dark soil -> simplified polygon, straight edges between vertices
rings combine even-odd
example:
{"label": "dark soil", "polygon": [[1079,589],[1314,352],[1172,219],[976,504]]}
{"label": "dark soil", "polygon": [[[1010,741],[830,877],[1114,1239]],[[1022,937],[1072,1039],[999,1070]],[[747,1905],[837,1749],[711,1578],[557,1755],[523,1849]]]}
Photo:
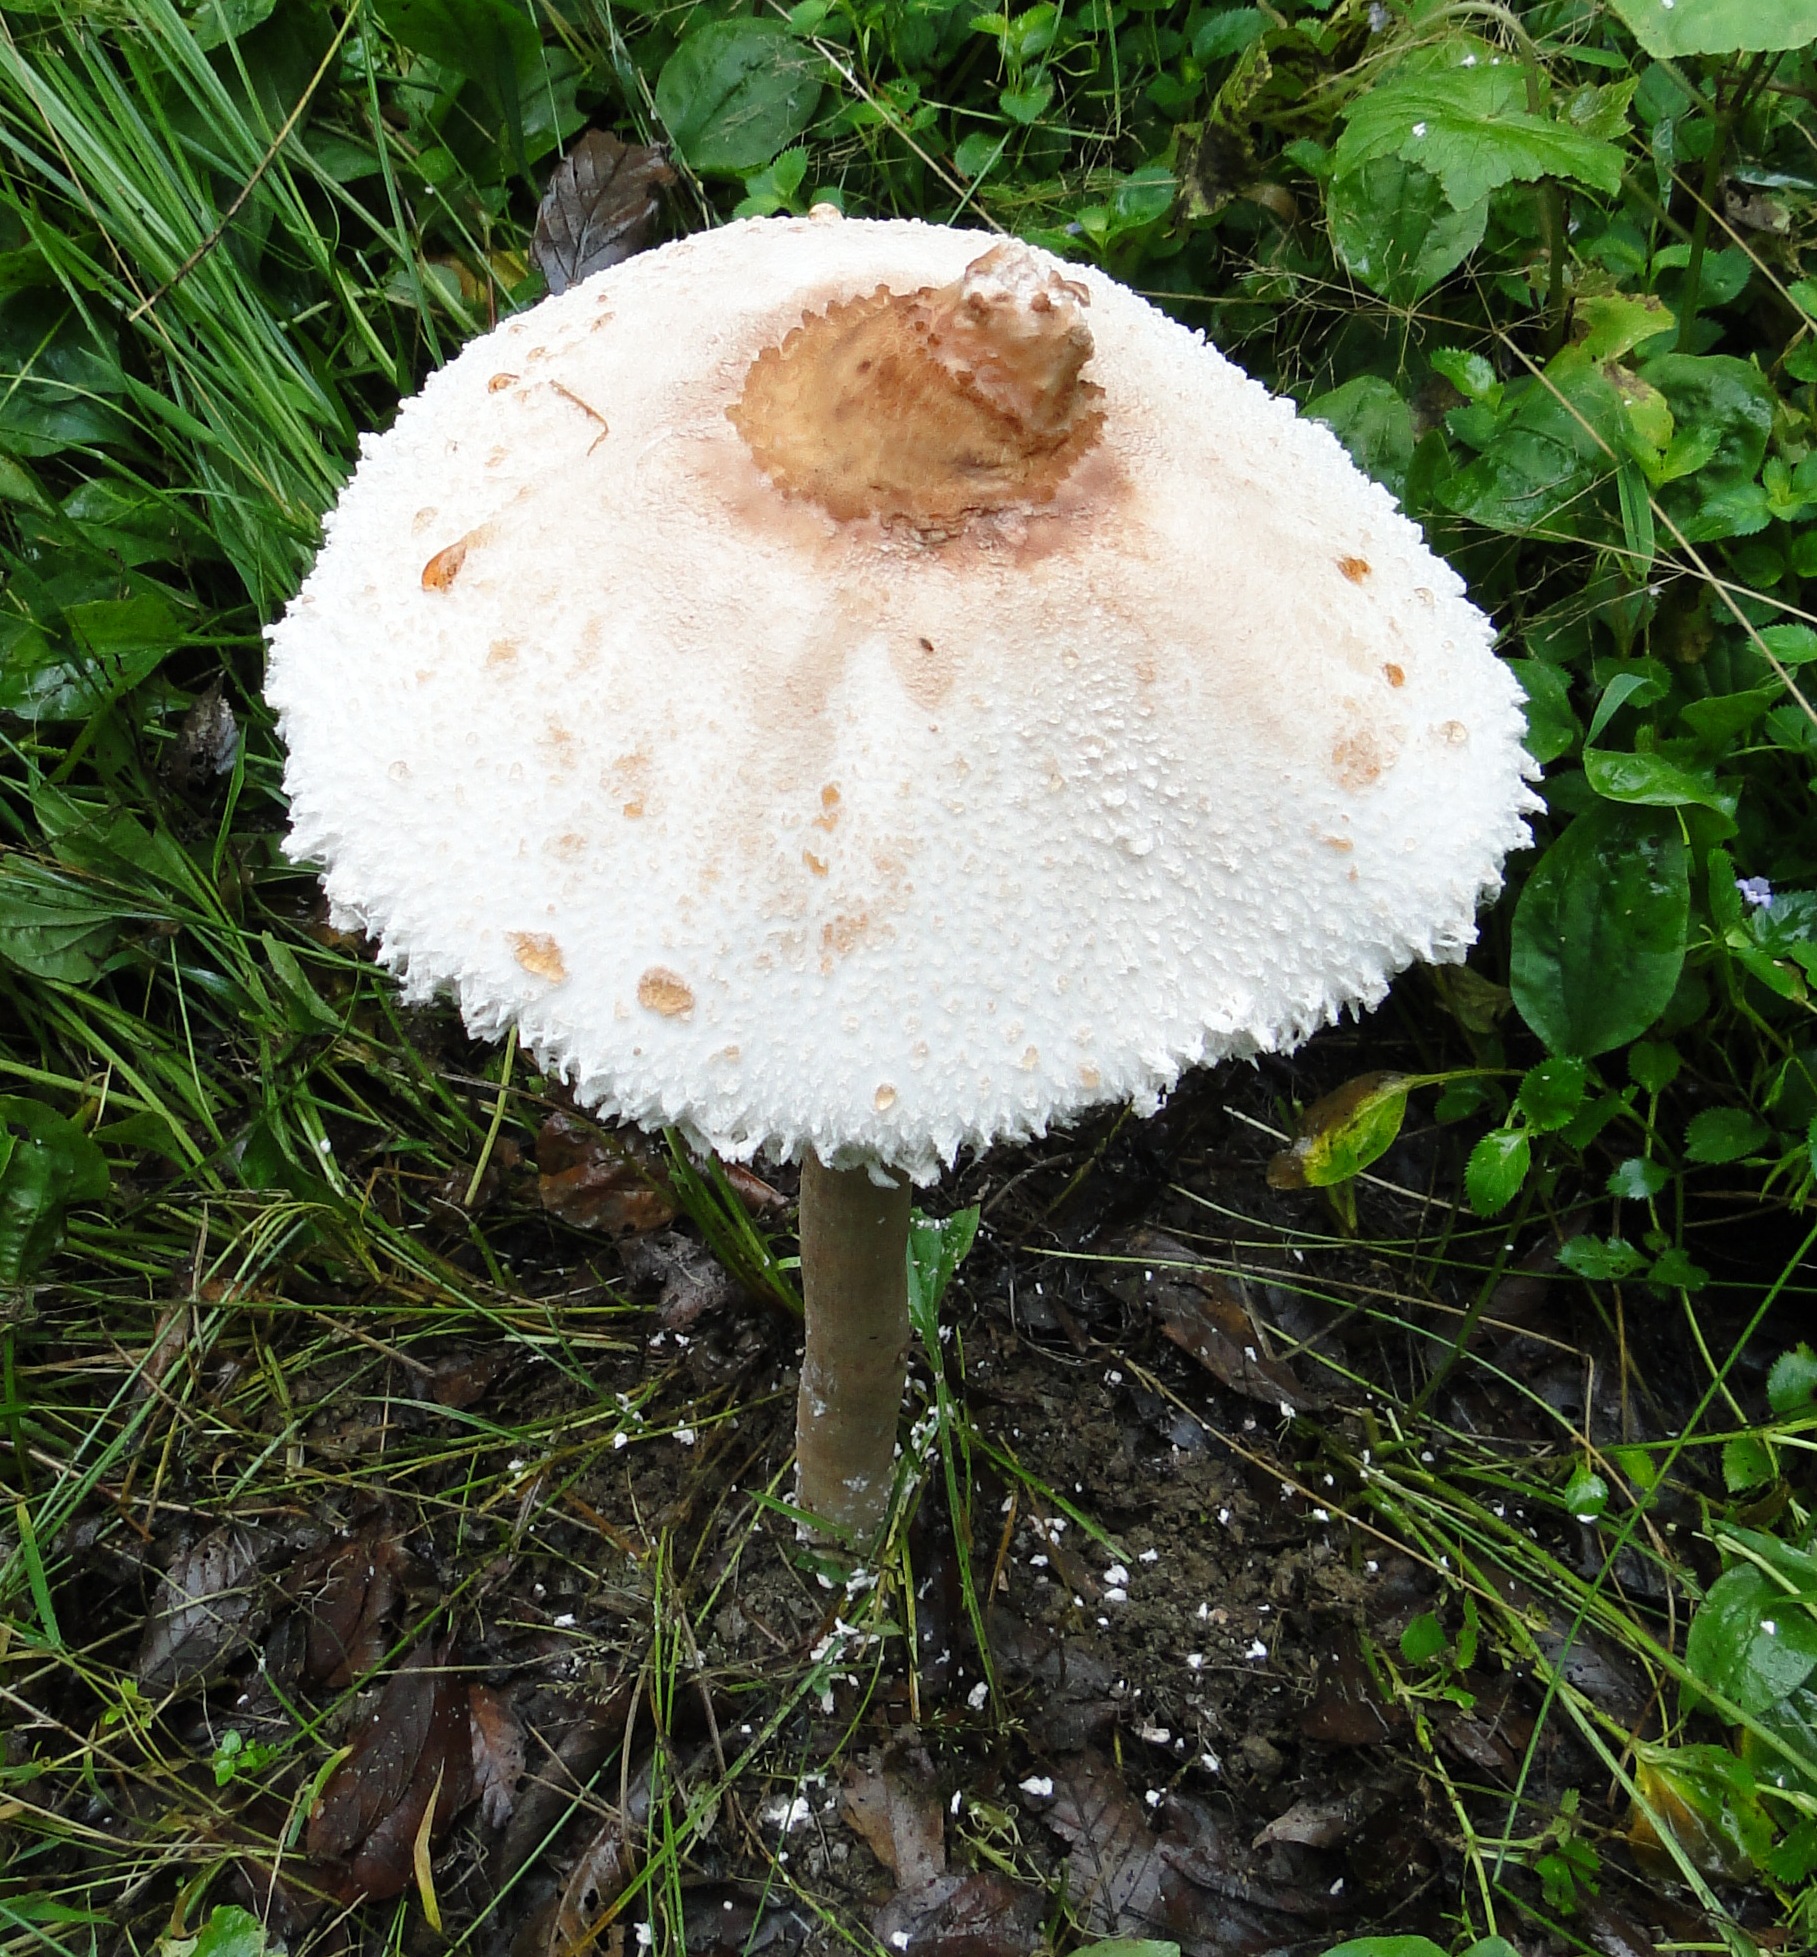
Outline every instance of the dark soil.
{"label": "dark soil", "polygon": [[[132,1717],[112,1717],[80,1673],[48,1667],[18,1688],[8,1763],[43,1763],[36,1799],[68,1825],[37,1874],[136,1870],[109,1905],[124,1933],[153,1933],[200,1870],[298,1948],[465,1948],[520,1957],[659,1944],[697,1951],[857,1947],[992,1956],[1120,1932],[1232,1957],[1390,1931],[1451,1937],[1462,1903],[1483,1920],[1465,1832],[1528,1843],[1498,1873],[1498,1926],[1526,1951],[1592,1945],[1614,1956],[1708,1932],[1701,1914],[1627,1851],[1621,1788],[1546,1694],[1532,1651],[1557,1664],[1614,1731],[1657,1731],[1654,1686],[1628,1657],[1530,1595],[1525,1650],[1486,1598],[1467,1606],[1450,1558],[1395,1524],[1369,1477],[1381,1459],[1457,1479],[1592,1577],[1607,1539],[1492,1479],[1562,1480],[1574,1429],[1598,1444],[1671,1432],[1695,1384],[1680,1326],[1656,1306],[1617,1322],[1554,1262],[1569,1195],[1510,1237],[1458,1213],[1459,1143],[1419,1121],[1360,1187],[1354,1235],[1321,1193],[1272,1190],[1265,1171],[1291,1111],[1387,1051],[1382,1029],[1327,1035],[1297,1060],[1191,1080],[1154,1121],[1113,1120],[969,1166],[933,1207],[981,1203],[984,1228],[944,1307],[947,1368],[975,1430],[950,1492],[936,1447],[875,1641],[842,1636],[876,1601],[801,1545],[783,1504],[794,1400],[792,1328],[713,1271],[684,1223],[641,1229],[619,1247],[543,1213],[527,1153],[495,1181],[489,1240],[528,1302],[496,1326],[362,1318],[351,1294],[238,1300],[166,1435],[105,1472],[70,1524],[55,1609],[90,1655],[140,1681]],[[285,1357],[293,1426],[270,1407],[251,1431],[233,1413],[236,1379]],[[1578,1882],[1533,1873],[1568,1790],[1578,1790]],[[1471,1348],[1415,1423],[1402,1410],[1443,1361],[1500,1255]],[[1625,1556],[1629,1606],[1661,1620],[1672,1600],[1660,1560]],[[1445,1652],[1420,1658],[1402,1635],[1431,1613]],[[78,1733],[98,1735],[86,1777],[56,1768]],[[168,1305],[119,1340],[154,1347]],[[342,1746],[354,1749],[325,1787],[316,1772]]]}

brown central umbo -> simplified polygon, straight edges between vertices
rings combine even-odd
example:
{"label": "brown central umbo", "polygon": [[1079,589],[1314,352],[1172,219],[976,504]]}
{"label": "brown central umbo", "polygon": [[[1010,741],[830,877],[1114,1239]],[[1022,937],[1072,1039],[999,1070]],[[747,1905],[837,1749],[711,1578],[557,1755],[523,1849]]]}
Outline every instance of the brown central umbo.
{"label": "brown central umbo", "polygon": [[884,287],[813,314],[752,363],[740,399],[726,411],[764,473],[784,494],[813,501],[841,521],[869,517],[926,530],[950,530],[972,515],[1046,505],[1100,436],[1102,389],[1079,376],[1094,347],[1082,315],[1089,293],[1011,241],[988,250],[948,286],[897,294]]}

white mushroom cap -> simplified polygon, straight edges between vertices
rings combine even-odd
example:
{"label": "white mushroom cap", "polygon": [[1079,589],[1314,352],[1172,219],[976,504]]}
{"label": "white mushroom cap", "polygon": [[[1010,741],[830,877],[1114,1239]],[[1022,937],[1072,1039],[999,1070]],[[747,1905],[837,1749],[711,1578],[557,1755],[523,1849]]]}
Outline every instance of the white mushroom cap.
{"label": "white mushroom cap", "polygon": [[[726,1157],[880,1162],[929,1181],[962,1145],[1033,1135],[1099,1101],[1154,1103],[1193,1064],[1291,1046],[1349,1006],[1372,1006],[1411,959],[1460,959],[1531,807],[1519,692],[1457,577],[1322,426],[1301,420],[1189,331],[1100,274],[1014,246],[959,283],[990,240],[922,224],[760,219],[698,235],[618,265],[471,343],[363,452],[304,590],[273,632],[268,691],[288,743],[293,853],[320,861],[335,914],[373,932],[414,995],[452,988],[478,1037],[508,1025],[590,1105],[649,1127],[669,1123]],[[881,303],[878,288],[928,299],[904,335],[966,392],[953,451],[968,470],[995,384],[957,330],[992,307],[1089,355],[1068,425],[1027,466],[1044,481],[980,511],[905,508],[863,487],[919,452],[907,425],[828,463],[878,515],[789,474],[821,451],[746,431],[797,406],[785,338],[815,314],[828,344]]]}

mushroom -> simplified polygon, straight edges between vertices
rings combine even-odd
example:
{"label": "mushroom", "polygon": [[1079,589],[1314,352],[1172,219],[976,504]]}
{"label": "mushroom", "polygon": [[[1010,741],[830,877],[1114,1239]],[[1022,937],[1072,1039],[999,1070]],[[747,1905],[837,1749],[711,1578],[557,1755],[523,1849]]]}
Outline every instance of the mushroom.
{"label": "mushroom", "polygon": [[1098,272],[971,232],[816,215],[735,223],[620,263],[473,341],[362,452],[310,576],[272,636],[268,693],[288,744],[293,854],[319,862],[334,914],[371,932],[410,996],[451,989],[476,1037],[508,1028],[603,1116],[679,1131],[728,1160],[799,1161],[806,1344],[798,1414],[799,1500],[836,1534],[863,1545],[887,1513],[908,1339],[904,1272],[912,1185],[933,1183],[961,1149],[1035,1136],[1103,1101],[1152,1110],[1187,1067],[1290,1047],[1349,1007],[1372,1006],[1409,961],[1461,959],[1533,803],[1519,693],[1459,579],[1326,431],[1245,377],[1195,334]]}

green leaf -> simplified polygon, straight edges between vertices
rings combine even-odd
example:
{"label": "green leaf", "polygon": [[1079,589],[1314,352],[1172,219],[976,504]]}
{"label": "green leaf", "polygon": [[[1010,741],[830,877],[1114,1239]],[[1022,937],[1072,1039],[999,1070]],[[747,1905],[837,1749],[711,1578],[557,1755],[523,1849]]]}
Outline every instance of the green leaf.
{"label": "green leaf", "polygon": [[1410,306],[1461,265],[1482,242],[1489,214],[1486,197],[1458,211],[1449,204],[1439,180],[1420,165],[1392,156],[1381,156],[1335,177],[1326,188],[1326,210],[1332,241],[1342,262],[1354,277],[1395,306]]}
{"label": "green leaf", "polygon": [[1352,1939],[1328,1950],[1323,1957],[1445,1957],[1444,1951],[1429,1939],[1415,1935],[1380,1935]]}
{"label": "green leaf", "polygon": [[1593,805],[1573,821],[1530,874],[1514,912],[1510,986],[1523,1019],[1552,1053],[1589,1058],[1635,1038],[1656,1020],[1673,994],[1683,964],[1689,911],[1688,852],[1674,817],[1606,801]]}
{"label": "green leaf", "polygon": [[1558,538],[1612,539],[1616,529],[1614,497],[1595,493],[1612,478],[1626,447],[1626,414],[1618,391],[1600,371],[1571,350],[1521,387],[1482,453],[1450,479],[1438,498],[1446,507],[1493,530]]}
{"label": "green leaf", "polygon": [[1715,440],[1707,460],[1679,480],[1662,484],[1658,492],[1661,508],[1693,543],[1762,529],[1769,518],[1764,493],[1754,481],[1764,458],[1776,404],[1775,393],[1763,374],[1750,363],[1733,357],[1667,354],[1644,363],[1640,377],[1664,395],[1679,430]]}
{"label": "green leaf", "polygon": [[690,32],[662,68],[655,89],[655,107],[679,153],[702,174],[743,175],[766,164],[806,129],[822,93],[817,57],[779,22],[762,17],[711,22]]}
{"label": "green leaf", "polygon": [[1663,1166],[1649,1157],[1630,1157],[1618,1164],[1607,1179],[1606,1188],[1609,1195],[1637,1200],[1649,1200],[1659,1194],[1669,1180],[1669,1174]]}
{"label": "green leaf", "polygon": [[1731,1163],[1755,1152],[1769,1139],[1770,1130],[1753,1116],[1740,1108],[1711,1108],[1699,1112],[1688,1124],[1684,1153],[1688,1161],[1707,1164]]}
{"label": "green leaf", "polygon": [[1777,1466],[1771,1450],[1758,1435],[1746,1434],[1733,1437],[1725,1443],[1722,1452],[1722,1465],[1725,1486],[1730,1493],[1737,1494],[1771,1483],[1777,1477]]}
{"label": "green leaf", "polygon": [[1817,631],[1803,624],[1782,624],[1763,628],[1760,632],[1760,639],[1780,662],[1789,667],[1799,666],[1817,658]]}
{"label": "green leaf", "polygon": [[1600,363],[1617,359],[1641,342],[1675,326],[1675,316],[1655,294],[1640,295],[1618,292],[1580,297],[1575,314],[1585,329],[1580,345],[1590,360]]}
{"label": "green leaf", "polygon": [[379,20],[402,45],[477,83],[496,122],[509,138],[512,157],[520,169],[526,166],[524,110],[526,92],[543,68],[542,43],[530,11],[510,0],[375,0]]}
{"label": "green leaf", "polygon": [[0,1287],[11,1289],[29,1280],[61,1239],[64,1212],[71,1204],[101,1202],[109,1190],[106,1158],[85,1132],[39,1102],[17,1096],[0,1096],[0,1123],[4,1124],[4,1156],[0,1163]]}
{"label": "green leaf", "polygon": [[1253,7],[1241,7],[1216,12],[1207,16],[1195,31],[1192,44],[1193,58],[1202,65],[1237,54],[1261,38],[1266,23],[1260,9]]}
{"label": "green leaf", "polygon": [[74,985],[87,985],[97,978],[120,928],[117,913],[86,887],[67,882],[28,860],[13,856],[0,861],[0,961],[34,977]]}
{"label": "green leaf", "polygon": [[[1425,1664],[1438,1656],[1445,1649],[1445,1634],[1436,1616],[1429,1611],[1415,1616],[1400,1635],[1399,1644],[1403,1656],[1410,1664]],[[1396,1938],[1381,1941],[1402,1941]],[[1419,1939],[1406,1939],[1413,1943]]]}
{"label": "green leaf", "polygon": [[234,1905],[217,1905],[197,1935],[191,1957],[261,1957],[268,1947],[265,1930],[260,1920],[244,1909]]}
{"label": "green leaf", "polygon": [[1694,1262],[1685,1251],[1677,1247],[1672,1247],[1658,1254],[1645,1280],[1650,1287],[1664,1291],[1679,1289],[1694,1294],[1706,1289],[1710,1279],[1709,1271]]}
{"label": "green leaf", "polygon": [[1039,121],[1053,102],[1056,87],[1050,78],[1044,75],[1037,78],[1025,89],[1005,89],[999,92],[998,102],[1005,115],[1018,124],[1029,125]]}
{"label": "green leaf", "polygon": [[1607,1482],[1579,1461],[1574,1467],[1562,1493],[1565,1509],[1579,1522],[1590,1523],[1600,1519],[1606,1509],[1608,1494]]}
{"label": "green leaf", "polygon": [[1374,1072],[1359,1076],[1311,1104],[1302,1114],[1293,1147],[1272,1158],[1268,1178],[1273,1187],[1331,1187],[1348,1181],[1380,1157],[1399,1135],[1411,1082],[1401,1074]]}
{"label": "green leaf", "polygon": [[1634,34],[1645,52],[1656,59],[1804,48],[1817,41],[1817,0],[1675,0],[1609,0],[1609,5]]}
{"label": "green leaf", "polygon": [[1708,697],[1689,703],[1679,711],[1681,719],[1705,747],[1720,753],[1762,716],[1779,696],[1781,687],[1773,686]]}
{"label": "green leaf", "polygon": [[1685,1648],[1685,1664],[1700,1683],[1752,1714],[1781,1699],[1805,1682],[1817,1665],[1817,1619],[1754,1564],[1738,1564],[1719,1578],[1692,1617]]}
{"label": "green leaf", "polygon": [[1649,1094],[1663,1093],[1680,1072],[1682,1063],[1679,1053],[1669,1042],[1658,1040],[1639,1040],[1631,1047],[1628,1056],[1629,1075],[1636,1085]]}
{"label": "green leaf", "polygon": [[911,1322],[930,1352],[938,1351],[938,1308],[956,1270],[975,1242],[981,1211],[975,1206],[936,1220],[917,1210],[911,1216],[908,1250],[908,1289]]}
{"label": "green leaf", "polygon": [[1547,1133],[1567,1126],[1583,1102],[1589,1072],[1583,1059],[1556,1056],[1527,1070],[1515,1099],[1529,1130]]}
{"label": "green leaf", "polygon": [[1767,1386],[1769,1403],[1774,1413],[1787,1414],[1802,1410],[1817,1402],[1817,1354],[1808,1343],[1802,1342],[1775,1360],[1769,1372]]}
{"label": "green leaf", "polygon": [[1570,703],[1570,680],[1566,671],[1538,659],[1522,658],[1507,661],[1525,694],[1524,709],[1527,727],[1524,746],[1535,761],[1544,765],[1571,752],[1582,730]]}
{"label": "green leaf", "polygon": [[1531,1146],[1527,1132],[1503,1128],[1489,1131],[1473,1148],[1466,1164],[1466,1192],[1473,1209],[1481,1216],[1493,1216],[1507,1207],[1520,1190],[1530,1166]]}
{"label": "green leaf", "polygon": [[1620,1282],[1645,1268],[1647,1261],[1643,1254],[1620,1238],[1600,1239],[1586,1235],[1569,1239],[1560,1249],[1559,1261],[1562,1266],[1585,1280],[1595,1282]]}
{"label": "green leaf", "polygon": [[1738,799],[1736,791],[1719,788],[1712,774],[1684,767],[1652,752],[1625,753],[1586,748],[1582,759],[1586,778],[1596,793],[1614,802],[1655,807],[1700,806],[1717,812],[1732,823]]}
{"label": "green leaf", "polygon": [[1307,404],[1304,414],[1329,426],[1361,469],[1398,496],[1402,493],[1414,447],[1411,410],[1392,384],[1379,376],[1363,375]]}
{"label": "green leaf", "polygon": [[32,456],[117,440],[128,434],[128,424],[112,399],[126,392],[127,382],[111,347],[99,342],[60,293],[29,287],[0,296],[0,445],[17,455]]}
{"label": "green leaf", "polygon": [[1433,58],[1411,58],[1355,99],[1334,152],[1340,177],[1381,156],[1398,156],[1435,174],[1454,210],[1467,210],[1508,182],[1558,177],[1580,181],[1612,197],[1621,186],[1622,153],[1616,145],[1526,110],[1525,82],[1518,65],[1481,42],[1459,39],[1444,43]]}

